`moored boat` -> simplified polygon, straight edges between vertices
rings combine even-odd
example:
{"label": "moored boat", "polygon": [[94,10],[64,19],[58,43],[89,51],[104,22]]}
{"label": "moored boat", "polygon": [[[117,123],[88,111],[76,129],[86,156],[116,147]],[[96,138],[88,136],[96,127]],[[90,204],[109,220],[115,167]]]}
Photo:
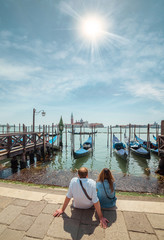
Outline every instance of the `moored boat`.
{"label": "moored boat", "polygon": [[75,158],[80,158],[86,156],[91,152],[92,148],[92,138],[93,137],[89,136],[88,140],[83,143],[83,145],[81,145],[80,149],[77,149],[79,150],[73,152],[74,159]]}
{"label": "moored boat", "polygon": [[129,141],[129,139],[125,137],[126,138],[124,138],[127,145],[128,146],[129,146],[132,153],[134,153],[134,154],[144,158],[150,159],[150,151],[147,150],[140,145],[137,141],[133,140]]}
{"label": "moored boat", "polygon": [[137,141],[143,148],[147,149],[147,145],[151,146],[150,147],[149,150],[153,153],[158,154],[158,144],[156,143],[157,144],[150,142],[152,141],[148,142],[144,140],[143,140],[136,135],[135,136],[135,137]]}
{"label": "moored boat", "polygon": [[128,155],[128,150],[127,152],[126,147],[124,143],[122,143],[113,133],[113,148],[115,153],[121,158],[125,160],[126,160]]}

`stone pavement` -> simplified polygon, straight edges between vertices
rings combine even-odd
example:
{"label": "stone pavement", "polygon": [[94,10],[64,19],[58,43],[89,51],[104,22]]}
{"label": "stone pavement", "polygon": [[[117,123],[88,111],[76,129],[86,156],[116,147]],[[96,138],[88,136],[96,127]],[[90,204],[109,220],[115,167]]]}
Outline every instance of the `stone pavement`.
{"label": "stone pavement", "polygon": [[26,186],[0,182],[0,240],[44,240],[79,239],[89,240],[93,239],[97,240],[101,239],[120,240],[164,240],[164,201],[148,201],[120,199],[117,200],[117,208],[103,210],[104,215],[109,221],[108,229],[102,229],[99,225],[99,221],[94,209],[85,210],[73,209],[70,204],[63,215],[58,218],[54,218],[52,214],[56,209],[60,207],[64,200],[66,192],[66,190],[58,189],[43,189],[36,187],[30,187]]}

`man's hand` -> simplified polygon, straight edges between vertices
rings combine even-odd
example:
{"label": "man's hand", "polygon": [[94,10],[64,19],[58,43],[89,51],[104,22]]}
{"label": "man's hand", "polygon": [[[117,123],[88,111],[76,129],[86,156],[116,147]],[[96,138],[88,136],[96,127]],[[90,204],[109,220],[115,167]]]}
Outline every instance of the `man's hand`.
{"label": "man's hand", "polygon": [[64,211],[62,209],[58,209],[54,212],[53,216],[55,217],[59,217]]}
{"label": "man's hand", "polygon": [[107,223],[109,223],[109,221],[105,218],[103,216],[100,220],[100,226],[105,229],[107,228]]}

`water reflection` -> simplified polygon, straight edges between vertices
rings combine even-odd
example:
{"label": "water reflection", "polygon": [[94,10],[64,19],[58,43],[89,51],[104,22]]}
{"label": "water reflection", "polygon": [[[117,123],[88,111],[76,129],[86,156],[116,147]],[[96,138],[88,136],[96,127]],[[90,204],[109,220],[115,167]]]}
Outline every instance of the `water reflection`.
{"label": "water reflection", "polygon": [[81,167],[88,161],[89,157],[90,156],[86,156],[81,158],[75,159],[73,159],[72,168],[73,170],[78,169]]}
{"label": "water reflection", "polygon": [[122,159],[114,152],[113,154],[118,164],[120,169],[122,172],[122,173],[126,174],[129,173],[129,159],[128,158],[124,160]]}
{"label": "water reflection", "polygon": [[150,162],[150,159],[146,159],[139,156],[137,156],[133,155],[132,159],[139,165],[143,173],[144,174],[148,176],[150,175],[150,171],[148,163],[149,160]]}

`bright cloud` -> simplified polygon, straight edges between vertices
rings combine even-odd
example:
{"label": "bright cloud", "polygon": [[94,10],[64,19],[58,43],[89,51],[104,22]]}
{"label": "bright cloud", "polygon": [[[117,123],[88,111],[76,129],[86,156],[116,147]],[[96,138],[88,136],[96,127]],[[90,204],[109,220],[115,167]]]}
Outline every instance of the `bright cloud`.
{"label": "bright cloud", "polygon": [[0,76],[2,80],[1,81],[7,80],[14,81],[23,81],[28,79],[32,77],[32,75],[41,71],[42,70],[41,67],[34,67],[30,66],[20,65],[9,63],[6,61],[2,59],[0,59]]}
{"label": "bright cloud", "polygon": [[150,99],[152,100],[162,102],[160,103],[164,104],[164,83],[155,83],[141,82],[133,82],[132,80],[131,84],[128,82],[126,82],[124,87],[124,91],[128,91],[129,94],[136,97],[140,98]]}

